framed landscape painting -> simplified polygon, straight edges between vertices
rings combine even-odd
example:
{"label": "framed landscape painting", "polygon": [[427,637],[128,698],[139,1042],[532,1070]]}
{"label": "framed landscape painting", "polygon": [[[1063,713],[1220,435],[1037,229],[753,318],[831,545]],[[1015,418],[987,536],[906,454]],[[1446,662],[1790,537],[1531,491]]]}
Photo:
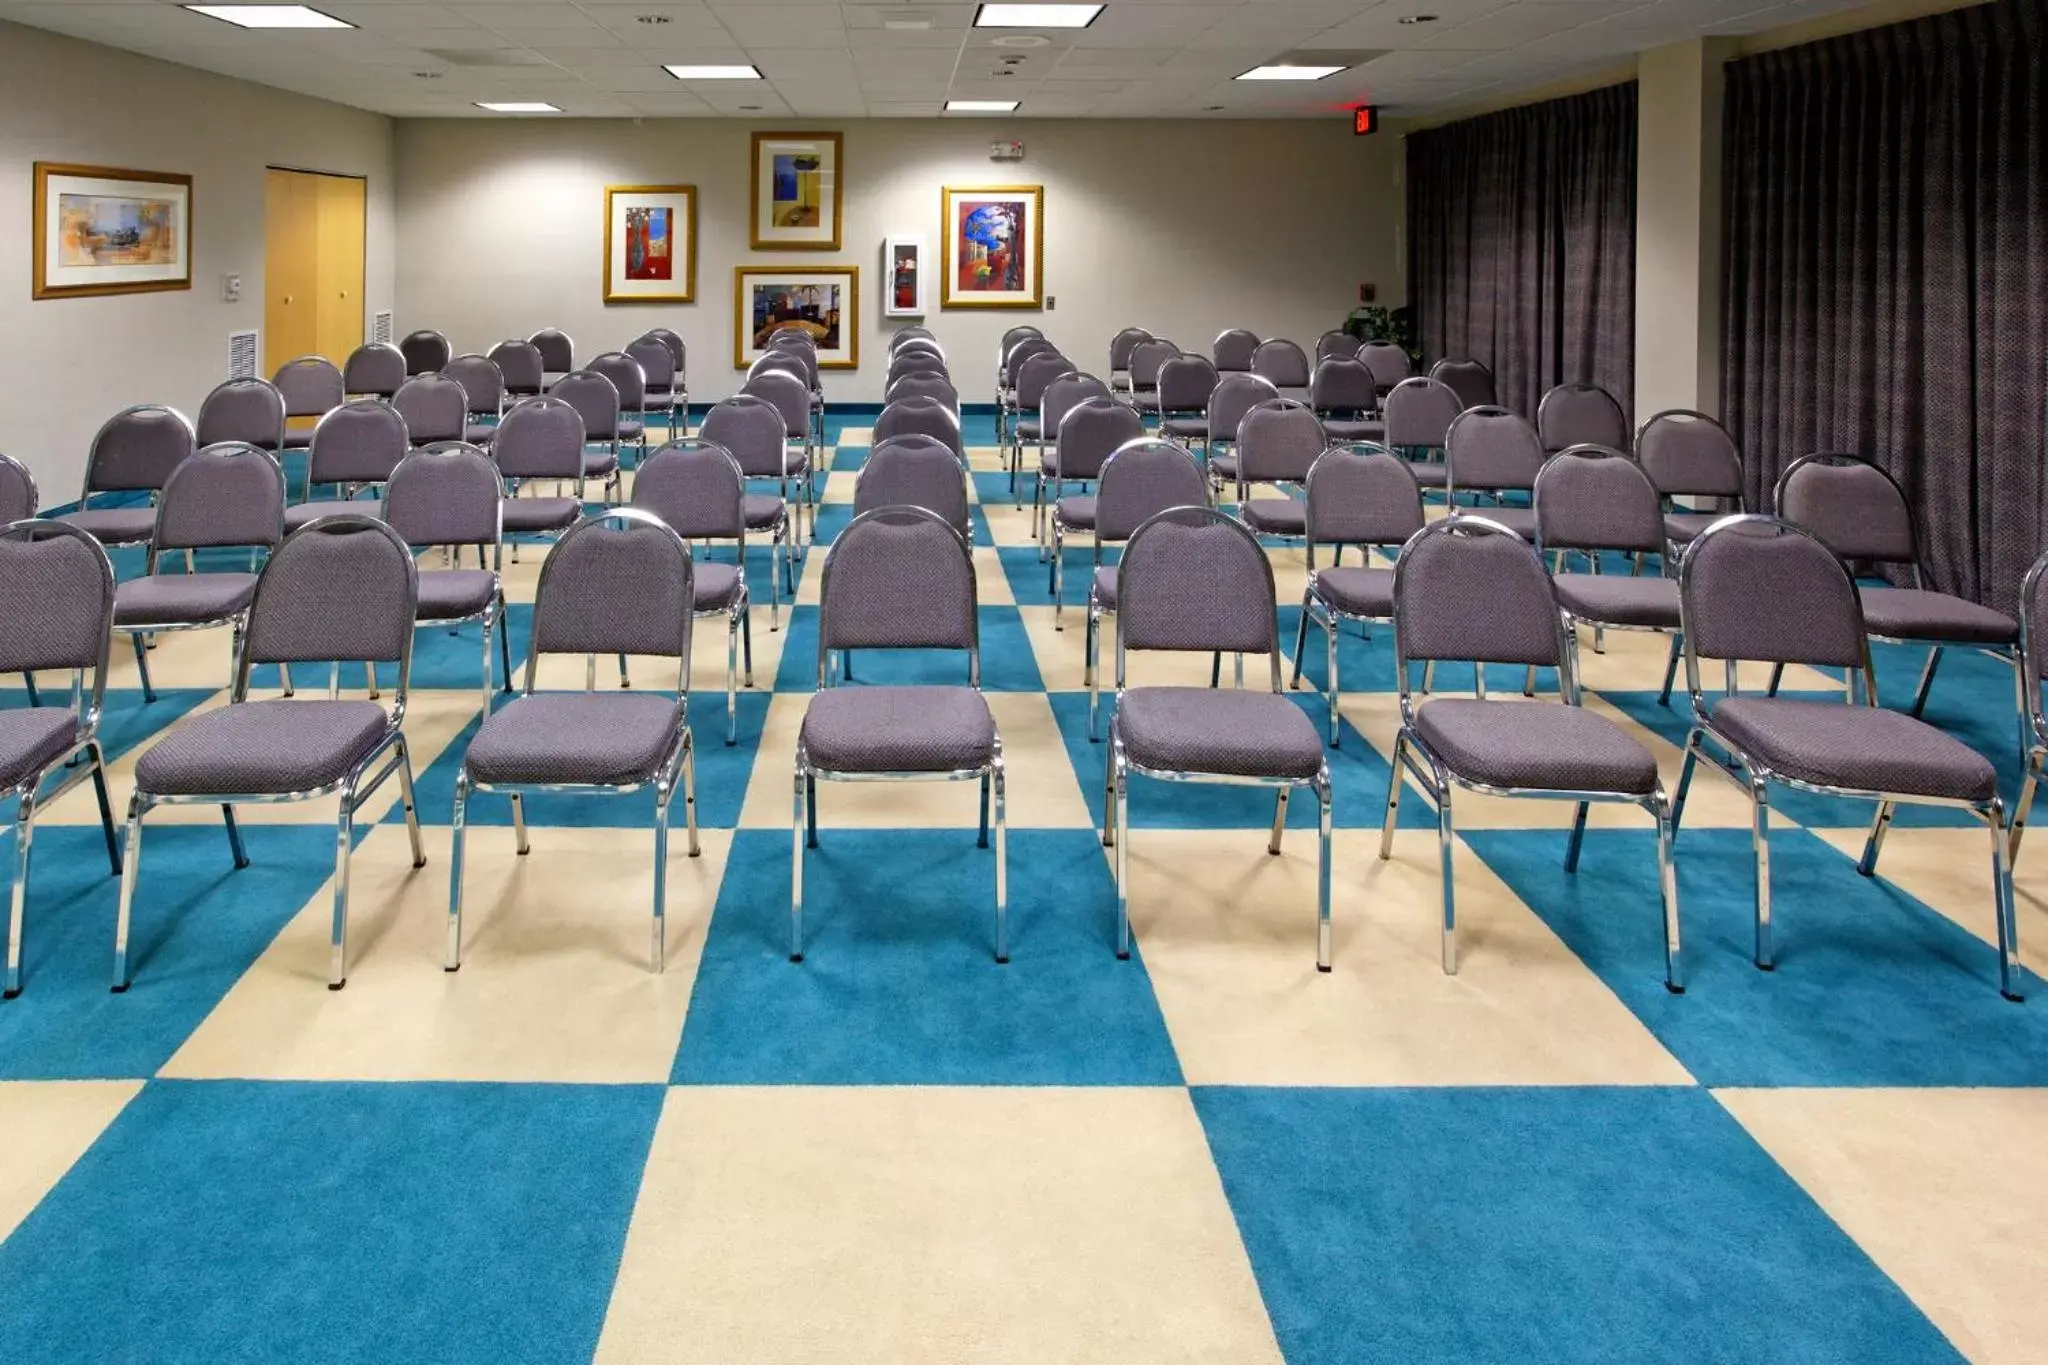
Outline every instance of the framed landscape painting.
{"label": "framed landscape painting", "polygon": [[942,258],[939,271],[942,308],[1041,308],[1043,303],[1043,186],[1003,186],[982,188],[945,187],[942,191]]}
{"label": "framed landscape painting", "polygon": [[696,206],[694,185],[640,186],[607,186],[605,193],[605,303],[634,301],[687,303],[694,302],[696,277]]}
{"label": "framed landscape painting", "polygon": [[766,350],[769,339],[775,332],[791,328],[805,331],[815,340],[821,369],[856,369],[859,355],[859,267],[833,266],[799,269],[742,266],[735,269],[735,367],[745,369]]}
{"label": "framed landscape painting", "polygon": [[841,133],[757,132],[752,135],[751,245],[758,250],[808,250],[837,251],[840,247],[843,194]]}
{"label": "framed landscape painting", "polygon": [[33,299],[43,299],[190,289],[191,283],[192,182],[191,176],[91,166],[37,162],[34,166]]}

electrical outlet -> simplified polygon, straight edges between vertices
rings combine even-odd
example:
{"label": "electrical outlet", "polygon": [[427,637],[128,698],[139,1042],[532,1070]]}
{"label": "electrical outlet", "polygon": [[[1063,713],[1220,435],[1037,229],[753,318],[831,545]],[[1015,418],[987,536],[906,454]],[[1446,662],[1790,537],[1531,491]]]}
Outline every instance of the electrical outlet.
{"label": "electrical outlet", "polygon": [[1052,311],[1056,309],[1057,303],[1056,296],[1048,295],[1046,305],[1047,311]]}
{"label": "electrical outlet", "polygon": [[237,273],[231,273],[222,276],[222,301],[229,303],[239,302],[242,296],[243,286],[243,277]]}

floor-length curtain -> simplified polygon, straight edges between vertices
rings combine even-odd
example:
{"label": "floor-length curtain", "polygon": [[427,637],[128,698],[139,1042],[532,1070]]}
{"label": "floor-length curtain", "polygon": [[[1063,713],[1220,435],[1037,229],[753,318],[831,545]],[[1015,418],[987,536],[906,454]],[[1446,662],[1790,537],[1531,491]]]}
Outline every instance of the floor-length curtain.
{"label": "floor-length curtain", "polygon": [[2048,113],[2043,100],[2043,0],[2005,0],[1759,56],[1729,65],[1725,122],[1727,278],[1723,412],[1743,450],[1751,500],[1760,507],[1782,469],[1802,454],[1825,450],[1859,454],[1882,463],[1904,486],[1918,516],[1923,556],[1935,586],[2007,608],[2044,535],[2044,421],[2048,421]]}
{"label": "floor-length curtain", "polygon": [[1634,386],[1637,87],[1633,82],[1457,122],[1411,135],[1407,141],[1409,296],[1427,359],[1473,358],[1491,366],[1502,403],[1533,417],[1540,395],[1559,381],[1592,381],[1629,406]]}

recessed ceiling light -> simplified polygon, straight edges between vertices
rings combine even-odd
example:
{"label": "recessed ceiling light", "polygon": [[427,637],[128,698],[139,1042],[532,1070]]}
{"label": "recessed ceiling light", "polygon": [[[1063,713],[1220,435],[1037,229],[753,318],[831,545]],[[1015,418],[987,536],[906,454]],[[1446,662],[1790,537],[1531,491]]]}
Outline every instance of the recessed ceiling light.
{"label": "recessed ceiling light", "polygon": [[671,64],[664,67],[673,77],[682,80],[758,80],[762,78],[757,68],[750,64],[704,65]]}
{"label": "recessed ceiling light", "polygon": [[1398,17],[1397,23],[1404,25],[1412,25],[1432,23],[1438,21],[1438,16],[1433,14],[1418,14],[1416,15]]}
{"label": "recessed ceiling light", "polygon": [[983,28],[1045,28],[1078,29],[1088,27],[1106,6],[1100,3],[982,3],[977,11],[973,26]]}
{"label": "recessed ceiling light", "polygon": [[510,101],[508,102],[476,102],[476,107],[495,113],[516,114],[557,113],[562,111],[552,103],[533,101]]}
{"label": "recessed ceiling light", "polygon": [[188,4],[183,7],[193,12],[250,29],[351,29],[355,26],[331,15],[302,5],[288,4]]}
{"label": "recessed ceiling light", "polygon": [[1255,67],[1233,78],[1239,81],[1316,81],[1338,73],[1345,69],[1341,66],[1325,65],[1269,64]]}
{"label": "recessed ceiling light", "polygon": [[651,13],[634,16],[638,24],[653,26],[669,25],[672,21],[671,17],[665,14]]}
{"label": "recessed ceiling light", "polygon": [[945,108],[946,112],[971,113],[998,113],[1015,111],[1019,106],[1019,100],[954,99],[946,101]]}

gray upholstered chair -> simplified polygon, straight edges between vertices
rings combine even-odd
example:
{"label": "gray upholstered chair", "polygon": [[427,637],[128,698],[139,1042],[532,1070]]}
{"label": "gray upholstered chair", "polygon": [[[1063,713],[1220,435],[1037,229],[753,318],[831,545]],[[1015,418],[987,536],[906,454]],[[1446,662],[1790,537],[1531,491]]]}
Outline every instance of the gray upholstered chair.
{"label": "gray upholstered chair", "polygon": [[[277,369],[271,381],[285,400],[287,419],[318,418],[344,401],[347,396],[341,370],[323,356],[309,355],[293,359]],[[309,444],[312,428],[287,429],[283,444],[288,449],[303,449]]]}
{"label": "gray upholstered chair", "polygon": [[1441,491],[1447,488],[1448,471],[1442,462],[1449,430],[1466,406],[1452,387],[1435,378],[1412,377],[1394,386],[1381,401],[1385,444],[1397,455],[1416,463],[1413,471],[1421,488]]}
{"label": "gray upholstered chair", "polygon": [[1305,402],[1309,399],[1308,387],[1311,377],[1311,368],[1306,355],[1298,344],[1282,338],[1273,338],[1262,342],[1252,358],[1252,370],[1272,383],[1282,396]]}
{"label": "gray upholstered chair", "polygon": [[[796,482],[796,494],[793,505],[798,515],[798,528],[802,530],[802,512],[809,511],[809,537],[815,538],[816,511],[814,474],[817,454],[811,423],[811,395],[803,380],[795,374],[766,369],[750,376],[742,386],[741,395],[759,399],[780,415],[784,425],[784,442],[794,447],[785,460],[786,478]],[[750,477],[756,477],[749,466]]]}
{"label": "gray upholstered chair", "polygon": [[638,364],[643,378],[642,408],[643,422],[659,417],[665,434],[670,440],[683,433],[678,431],[679,410],[686,429],[688,412],[678,407],[678,375],[674,355],[660,338],[650,334],[637,339],[625,348],[624,354]]}
{"label": "gray upholstered chair", "polygon": [[887,348],[892,351],[913,341],[923,340],[936,342],[936,335],[930,328],[920,325],[909,325],[901,328],[891,335]]}
{"label": "gray upholstered chair", "polygon": [[1222,375],[1251,372],[1255,353],[1262,341],[1257,333],[1248,329],[1234,328],[1220,333],[1213,341],[1211,354],[1215,368]]}
{"label": "gray upholstered chair", "polygon": [[[1126,403],[1107,396],[1090,399],[1071,409],[1062,420],[1053,457],[1049,526],[1050,589],[1055,600],[1055,629],[1063,629],[1063,547],[1069,531],[1094,531],[1096,524],[1096,497],[1086,493],[1066,494],[1065,485],[1070,481],[1085,484],[1097,483],[1110,456],[1130,443],[1146,437],[1143,419]],[[1094,556],[1099,564],[1101,544],[1097,543]],[[1043,483],[1038,494],[1044,500]]]}
{"label": "gray upholstered chair", "polygon": [[1449,386],[1457,395],[1463,408],[1497,405],[1498,399],[1494,376],[1490,368],[1478,360],[1461,358],[1440,360],[1431,368],[1430,377]]}
{"label": "gray upholstered chair", "polygon": [[2028,739],[2023,782],[2011,816],[2010,857],[2016,864],[2025,825],[2037,790],[2048,769],[2048,711],[2044,711],[2042,679],[2048,668],[2048,553],[2033,563],[2022,583],[2019,599],[2023,710]]}
{"label": "gray upholstered chair", "polygon": [[[1034,356],[1017,367],[1015,387],[1012,396],[1011,442],[1008,458],[1011,486],[1013,493],[1023,465],[1023,448],[1028,443],[1039,446],[1044,429],[1042,417],[1045,396],[1055,381],[1065,376],[1076,376],[1079,372],[1072,362],[1056,352],[1047,352]],[[1106,394],[1108,386],[1102,385],[1100,390]]]}
{"label": "gray upholstered chair", "polygon": [[156,511],[150,506],[92,506],[93,493],[147,493],[153,500],[173,471],[199,449],[190,423],[180,411],[154,403],[139,403],[110,416],[93,435],[92,446],[85,456],[85,484],[79,491],[77,509],[57,516],[104,545],[136,545],[146,540],[156,523]]}
{"label": "gray upholstered chair", "polygon": [[1334,441],[1382,441],[1385,433],[1384,422],[1378,416],[1380,393],[1373,371],[1360,359],[1332,357],[1317,362],[1310,380],[1308,403],[1322,421],[1330,439]]}
{"label": "gray upholstered chair", "polygon": [[[1124,544],[1146,521],[1174,507],[1210,507],[1211,490],[1199,463],[1188,450],[1171,442],[1140,438],[1119,447],[1105,463],[1096,496],[1092,568],[1089,583],[1084,651],[1084,680],[1089,689],[1088,735],[1091,742],[1099,742],[1100,689],[1099,644],[1102,618],[1117,609],[1118,567],[1101,563],[1105,544]],[[1056,600],[1056,628],[1061,628],[1060,607]]]}
{"label": "gray upholstered chair", "polygon": [[1329,359],[1357,359],[1362,343],[1360,339],[1343,330],[1330,330],[1322,334],[1318,339],[1315,355],[1317,363]]}
{"label": "gray upholstered chair", "polygon": [[83,530],[57,522],[20,519],[0,527],[0,598],[11,605],[0,617],[0,670],[31,676],[37,670],[70,671],[74,680],[68,705],[41,706],[33,694],[30,707],[0,710],[0,802],[11,796],[16,802],[3,994],[11,999],[21,991],[25,909],[35,814],[89,776],[94,783],[110,865],[118,876],[120,863],[97,731],[103,708],[115,587],[112,567],[101,545]]}
{"label": "gray upholstered chair", "polygon": [[1049,540],[1049,529],[1044,515],[1046,508],[1046,488],[1060,464],[1056,446],[1067,415],[1082,404],[1095,399],[1111,399],[1110,387],[1097,377],[1083,373],[1064,373],[1053,378],[1042,396],[1037,415],[1020,422],[1019,429],[1024,438],[1035,441],[1038,455],[1034,472],[1034,538],[1038,541],[1043,559]]}
{"label": "gray upholstered chair", "polygon": [[[817,781],[978,780],[981,787],[981,847],[988,844],[992,796],[995,832],[995,960],[1008,961],[1005,790],[1001,738],[981,691],[976,575],[969,543],[939,515],[921,507],[892,506],[862,512],[835,539],[825,562],[819,611],[818,686],[805,711],[795,754],[790,958],[803,960],[803,873],[806,847],[817,846]],[[830,655],[855,649],[954,649],[967,654],[966,685],[831,685]]]}
{"label": "gray upholstered chair", "polygon": [[390,401],[405,422],[409,441],[415,447],[465,439],[468,422],[468,394],[463,385],[437,369],[408,377]]}
{"label": "gray upholstered chair", "polygon": [[503,373],[495,362],[482,355],[471,353],[452,358],[441,372],[462,387],[465,400],[465,426],[462,441],[472,445],[487,447],[495,437],[497,421],[502,417],[506,399],[506,388]]}
{"label": "gray upholstered chair", "polygon": [[823,450],[826,442],[825,403],[820,362],[816,341],[807,331],[787,329],[771,335],[767,353],[756,362],[756,369],[772,359],[795,362],[796,368],[789,372],[802,381],[809,396],[809,424],[806,434],[807,445],[814,452]]}
{"label": "gray upholstered chair", "polygon": [[[1339,445],[1321,453],[1307,473],[1303,506],[1308,576],[1298,628],[1291,687],[1301,686],[1309,626],[1314,625],[1325,634],[1328,740],[1333,748],[1340,744],[1338,633],[1343,621],[1391,621],[1393,613],[1393,571],[1370,564],[1373,548],[1405,544],[1424,524],[1420,490],[1410,464],[1373,445]],[[1322,545],[1334,546],[1337,563],[1318,568],[1315,552]],[[1343,566],[1340,555],[1346,545],[1359,547],[1360,564]]]}
{"label": "gray upholstered chair", "polygon": [[398,343],[398,347],[405,360],[408,376],[441,372],[453,357],[452,345],[442,333],[428,329],[411,332]]}
{"label": "gray upholstered chair", "polygon": [[[693,611],[698,618],[721,616],[726,621],[728,648],[726,679],[727,721],[726,745],[737,743],[737,700],[741,654],[744,649],[745,686],[753,687],[750,602],[746,576],[746,477],[729,451],[701,438],[687,438],[664,445],[645,461],[636,476],[632,507],[653,514],[688,542],[731,540],[737,549],[734,564],[693,558]],[[771,572],[771,587],[779,614],[779,595]]]}
{"label": "gray upholstered chair", "polygon": [[[1132,773],[1163,780],[1275,788],[1277,802],[1267,851],[1279,855],[1291,791],[1305,787],[1315,793],[1320,813],[1317,967],[1329,971],[1332,790],[1319,734],[1305,713],[1283,694],[1272,566],[1246,527],[1210,507],[1187,506],[1156,513],[1131,535],[1118,568],[1117,697],[1106,754],[1104,846],[1114,848],[1118,957],[1130,956],[1128,782]],[[1270,687],[1265,690],[1176,687],[1128,687],[1128,656],[1134,651],[1264,654],[1270,661]]]}
{"label": "gray upholstered chair", "polygon": [[689,414],[689,400],[687,384],[687,347],[680,335],[669,328],[654,328],[645,334],[648,338],[658,341],[669,351],[673,364],[673,377],[675,405],[682,418],[686,430]]}
{"label": "gray upholstered chair", "polygon": [[1636,436],[1634,455],[1663,498],[1681,497],[1712,499],[1717,511],[1670,510],[1664,519],[1671,568],[1675,570],[1677,551],[1729,511],[1744,512],[1744,478],[1739,452],[1730,434],[1716,419],[1699,412],[1677,409],[1660,412],[1643,423]]}
{"label": "gray upholstered chair", "polygon": [[1235,452],[1211,461],[1211,471],[1233,480],[1240,517],[1255,533],[1294,538],[1303,535],[1304,519],[1302,504],[1293,498],[1252,499],[1247,495],[1258,485],[1297,485],[1306,479],[1310,467],[1330,444],[1322,423],[1304,402],[1286,398],[1272,398],[1253,407],[1239,423]]}
{"label": "gray upholstered chair", "polygon": [[[285,527],[288,532],[320,517],[343,510],[381,516],[378,499],[355,500],[356,493],[382,487],[410,447],[408,424],[392,403],[382,398],[365,397],[346,401],[323,416],[310,437],[307,471],[306,502],[286,508]],[[313,500],[314,489],[333,484],[341,500]]]}
{"label": "gray upholstered chair", "polygon": [[[997,375],[997,442],[1000,447],[1009,447],[1013,438],[1012,425],[1018,416],[1015,387],[1022,366],[1039,354],[1058,354],[1058,347],[1034,329],[1012,341],[1008,340],[1019,328],[1005,333]],[[900,352],[893,358],[890,378],[896,378],[907,354]],[[944,359],[934,357],[944,373]]]}
{"label": "gray upholstered chair", "polygon": [[800,552],[794,520],[790,509],[792,467],[783,418],[776,406],[756,396],[740,394],[712,406],[698,432],[699,437],[722,447],[734,456],[749,480],[776,480],[777,494],[748,493],[745,504],[747,530],[767,534],[781,556],[785,592],[795,592],[794,562]]}
{"label": "gray upholstered chair", "polygon": [[930,352],[912,348],[892,358],[884,379],[885,402],[899,385],[915,380],[921,383],[942,382],[950,387],[954,385],[951,373],[943,359]]}
{"label": "gray upholstered chair", "polygon": [[[587,372],[604,378],[612,385],[615,397],[614,447],[622,457],[624,444],[636,446],[636,464],[647,455],[648,378],[639,361],[629,354],[615,351],[601,354],[588,362]],[[586,414],[586,425],[590,440],[602,440],[601,427],[591,427],[590,414]],[[595,385],[585,385],[586,389],[595,397]]]}
{"label": "gray upholstered chair", "polygon": [[11,457],[0,453],[0,526],[34,517],[39,509],[39,491],[32,474],[24,464]]}
{"label": "gray upholstered chair", "polygon": [[1246,372],[1222,372],[1209,400],[1205,432],[1202,439],[1202,456],[1218,486],[1224,481],[1235,477],[1234,466],[1226,460],[1222,469],[1216,468],[1216,462],[1234,450],[1238,429],[1246,413],[1259,404],[1279,397],[1277,389],[1263,377]]}
{"label": "gray upholstered chair", "polygon": [[1191,354],[1169,358],[1159,371],[1156,402],[1160,433],[1166,439],[1185,445],[1205,439],[1208,431],[1208,408],[1219,381],[1218,369],[1206,358]]}
{"label": "gray upholstered chair", "polygon": [[884,395],[885,405],[915,398],[925,398],[939,403],[957,414],[960,404],[958,392],[951,380],[942,373],[921,371],[915,371],[902,374],[887,384]]}
{"label": "gray upholstered chair", "polygon": [[487,354],[487,358],[497,365],[504,378],[505,393],[508,400],[540,395],[545,389],[545,367],[539,349],[529,342],[515,338],[497,343]]}
{"label": "gray upholstered chair", "polygon": [[[509,490],[502,509],[502,531],[507,534],[560,534],[582,518],[585,493],[586,445],[582,416],[574,406],[559,397],[546,395],[521,399],[510,408],[501,422],[490,452]],[[528,480],[549,480],[572,487],[573,497],[520,497],[521,485]]]}
{"label": "gray upholstered chair", "polygon": [[1177,344],[1166,338],[1155,338],[1140,343],[1134,348],[1131,361],[1129,401],[1140,411],[1149,414],[1157,411],[1159,378],[1165,365],[1183,352]]}
{"label": "gray upholstered chair", "polygon": [[[1445,435],[1446,492],[1454,506],[1460,493],[1474,493],[1499,499],[1504,493],[1532,493],[1535,479],[1546,456],[1535,428],[1520,416],[1504,408],[1468,408],[1452,422]],[[1533,508],[1496,506],[1487,508],[1486,517],[1532,542],[1536,531]]]}
{"label": "gray upholstered chair", "polygon": [[1632,437],[1621,405],[1607,390],[1587,382],[1569,382],[1556,385],[1545,393],[1539,403],[1536,426],[1546,453],[1554,453],[1578,445],[1597,445],[1628,452]]}
{"label": "gray upholstered chair", "polygon": [[[1877,707],[1862,601],[1835,548],[1804,528],[1776,518],[1750,515],[1724,518],[1692,541],[1679,570],[1686,673],[1693,714],[1673,818],[1677,826],[1697,761],[1735,782],[1751,798],[1756,869],[1755,962],[1768,971],[1774,960],[1768,829],[1768,788],[1774,783],[1807,792],[1877,801],[1877,810],[1857,870],[1872,876],[1898,802],[1964,809],[1985,823],[1991,835],[1994,916],[1997,923],[2000,991],[2009,999],[2021,999],[2023,987],[2003,810],[1995,766],[1975,749],[1913,716]],[[1842,702],[1741,695],[1735,665],[1745,660],[1842,669],[1848,678]],[[1701,659],[1725,661],[1725,691],[1710,701],[1702,687]],[[1864,675],[1866,706],[1854,703],[1856,674]]]}
{"label": "gray upholstered chair", "polygon": [[616,501],[622,478],[622,419],[619,389],[608,378],[592,370],[578,370],[556,379],[549,387],[548,396],[574,408],[583,421],[583,476],[600,480],[607,493],[605,501]]}
{"label": "gray upholstered chair", "polygon": [[1413,372],[1409,355],[1400,345],[1387,341],[1373,341],[1362,344],[1356,356],[1372,373],[1379,393],[1383,397],[1396,386],[1412,376]]}
{"label": "gray upholstered chair", "polygon": [[[398,774],[415,868],[425,866],[406,739],[401,728],[409,691],[417,586],[414,558],[396,532],[378,520],[342,513],[310,524],[287,537],[263,568],[237,657],[230,705],[185,717],[138,758],[125,835],[123,876],[114,942],[113,990],[128,989],[131,910],[138,889],[143,818],[161,804],[216,804],[221,807],[236,867],[248,866],[233,804],[294,802],[340,795],[328,988],[339,991],[346,981],[349,866],[355,814],[387,778]],[[328,699],[248,699],[252,666],[321,662],[334,665]],[[397,686],[390,710],[370,700],[341,700],[336,693],[342,663],[397,664]]]}
{"label": "gray upholstered chair", "polygon": [[[1773,502],[1778,516],[1808,529],[1845,561],[1866,561],[1879,566],[1905,566],[1911,587],[1869,586],[1859,589],[1863,621],[1874,640],[1927,647],[1929,651],[1908,714],[1921,716],[1945,648],[1975,648],[2020,669],[2018,623],[2006,613],[1959,596],[1926,588],[1914,519],[1904,493],[1886,471],[1857,457],[1846,455],[1810,455],[1793,462],[1779,479]],[[2028,748],[2025,723],[2021,723],[2021,752]],[[1779,677],[1774,670],[1772,692]]]}
{"label": "gray upholstered chair", "polygon": [[971,504],[967,468],[946,444],[930,436],[906,435],[886,438],[875,446],[855,478],[853,507],[855,515],[890,506],[914,506],[933,512],[972,544]]}
{"label": "gray upholstered chair", "polygon": [[[1415,779],[1437,807],[1442,889],[1442,967],[1447,974],[1457,972],[1452,816],[1454,787],[1491,795],[1573,800],[1577,804],[1563,866],[1575,874],[1590,802],[1640,804],[1655,820],[1667,990],[1680,993],[1685,986],[1672,841],[1676,822],[1653,755],[1615,722],[1581,707],[1574,658],[1547,572],[1535,550],[1515,532],[1484,516],[1453,515],[1418,532],[1399,553],[1394,582],[1395,657],[1401,716],[1379,853],[1390,858],[1404,772]],[[1417,704],[1411,691],[1409,664],[1471,663],[1480,678],[1487,663],[1556,668],[1561,702],[1488,699],[1482,687],[1475,698],[1433,698]]]}
{"label": "gray upholstered chair", "polygon": [[576,370],[574,342],[567,332],[551,327],[539,330],[529,336],[526,341],[539,353],[543,370],[543,388],[562,376]]}
{"label": "gray upholstered chair", "polygon": [[[456,564],[447,568],[417,569],[416,627],[451,628],[479,621],[482,635],[482,711],[488,715],[493,692],[492,645],[494,631],[498,636],[505,691],[511,691],[510,633],[500,574],[504,483],[496,465],[482,448],[463,442],[447,442],[409,453],[391,473],[383,508],[384,520],[414,551],[440,545],[455,552]],[[478,568],[461,568],[458,553],[464,545],[477,548]]]}
{"label": "gray upholstered chair", "polygon": [[281,392],[267,380],[251,377],[226,381],[209,392],[201,404],[196,421],[195,442],[202,447],[228,442],[247,444],[277,455],[283,450],[288,407]]}
{"label": "gray upholstered chair", "polygon": [[1153,337],[1146,328],[1131,326],[1120,329],[1109,342],[1107,375],[1113,393],[1128,392],[1130,382],[1129,369],[1132,355],[1137,345]]}
{"label": "gray upholstered chair", "polygon": [[[526,793],[571,791],[622,796],[652,786],[655,792],[651,969],[664,970],[668,834],[673,796],[682,787],[689,856],[699,856],[692,741],[687,716],[693,624],[696,608],[692,559],[687,545],[675,531],[647,511],[619,507],[586,518],[561,537],[542,566],[534,604],[532,644],[521,694],[485,719],[464,755],[455,788],[448,933],[444,969],[453,972],[461,967],[463,884],[468,803],[474,793],[509,795],[519,855],[531,851],[522,805]],[[654,655],[679,660],[675,693],[594,690],[594,659],[600,654]],[[589,661],[585,691],[535,692],[538,659],[549,654],[585,655]]]}
{"label": "gray upholstered chair", "polygon": [[930,396],[905,396],[891,399],[877,416],[869,438],[872,447],[894,438],[917,435],[930,437],[943,443],[964,463],[966,458],[963,436],[956,409],[941,398]]}
{"label": "gray upholstered chair", "polygon": [[405,358],[397,347],[387,342],[372,342],[357,347],[346,359],[343,366],[344,389],[348,395],[392,398],[408,377]]}
{"label": "gray upholstered chair", "polygon": [[[256,556],[275,548],[284,536],[285,485],[276,456],[249,444],[229,442],[206,447],[178,467],[167,481],[157,506],[144,575],[121,583],[115,593],[114,628],[130,635],[146,702],[157,700],[147,667],[147,639],[155,634],[233,627],[237,649],[257,587]],[[251,571],[167,572],[164,563],[168,552],[191,550],[245,548],[251,551]]]}

